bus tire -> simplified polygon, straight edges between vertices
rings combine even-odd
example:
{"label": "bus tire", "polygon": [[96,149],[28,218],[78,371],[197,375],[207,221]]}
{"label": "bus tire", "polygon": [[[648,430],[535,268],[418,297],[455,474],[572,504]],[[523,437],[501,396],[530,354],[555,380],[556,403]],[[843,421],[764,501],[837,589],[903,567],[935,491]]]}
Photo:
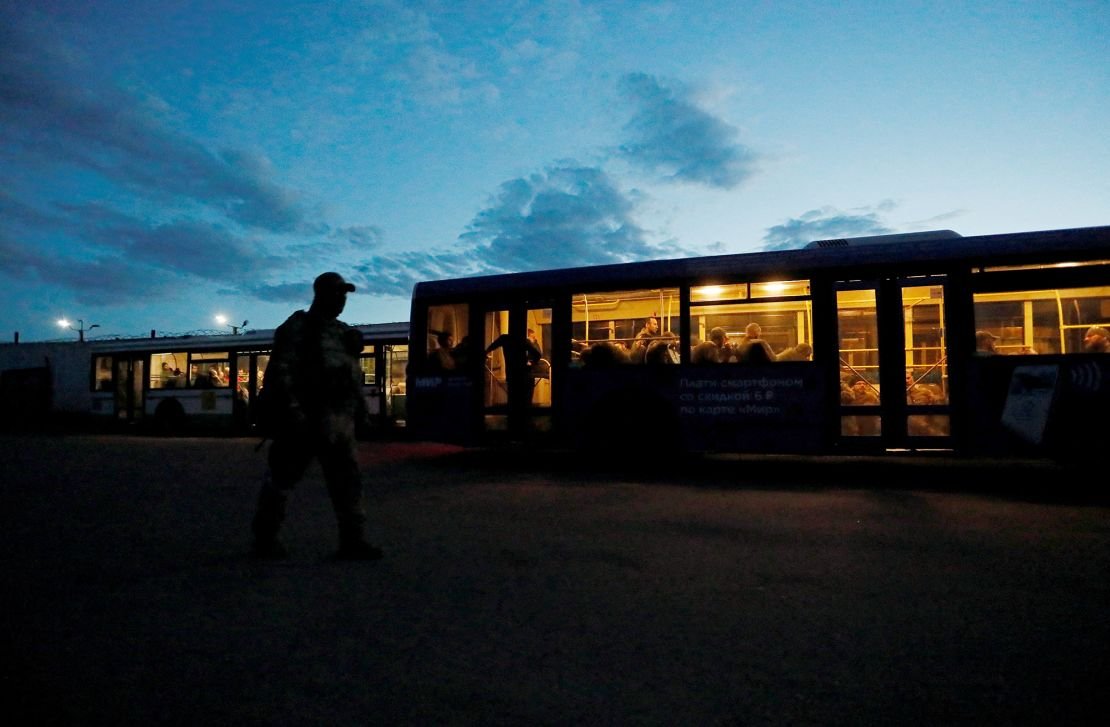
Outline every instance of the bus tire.
{"label": "bus tire", "polygon": [[154,413],[154,421],[156,429],[161,434],[170,435],[180,433],[185,428],[186,418],[184,408],[177,398],[169,398],[161,401],[156,407]]}

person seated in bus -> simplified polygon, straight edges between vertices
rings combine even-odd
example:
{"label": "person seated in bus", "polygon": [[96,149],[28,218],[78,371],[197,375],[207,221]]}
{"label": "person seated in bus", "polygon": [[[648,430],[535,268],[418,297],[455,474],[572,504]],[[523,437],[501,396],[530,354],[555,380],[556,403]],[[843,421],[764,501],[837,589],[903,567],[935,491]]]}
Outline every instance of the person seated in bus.
{"label": "person seated in bus", "polygon": [[428,362],[430,371],[448,371],[456,368],[456,362],[452,352],[454,345],[454,336],[449,332],[441,331],[436,333],[437,348],[430,352]]}
{"label": "person seated in bus", "polygon": [[192,387],[197,388],[210,388],[212,384],[207,372],[202,370],[198,365],[194,364],[190,366],[190,377],[189,377]]}
{"label": "person seated in bus", "polygon": [[699,343],[693,347],[691,354],[691,362],[695,364],[715,364],[727,362],[732,352],[727,336],[727,331],[721,327],[714,327],[709,333],[709,340]]}
{"label": "person seated in bus", "polygon": [[765,363],[776,360],[776,356],[773,350],[767,342],[761,338],[761,326],[757,323],[753,322],[746,325],[744,338],[736,349],[736,355],[738,363],[752,364]]}
{"label": "person seated in bus", "polygon": [[852,384],[853,406],[878,406],[880,402],[878,390],[872,384],[861,378]]}
{"label": "person seated in bus", "polygon": [[975,356],[986,356],[995,355],[999,353],[995,345],[1000,338],[987,330],[979,330],[975,332],[976,344]]}
{"label": "person seated in bus", "polygon": [[1084,338],[1083,347],[1083,351],[1087,353],[1110,353],[1110,331],[1101,326],[1091,326],[1087,331]]}
{"label": "person seated in bus", "polygon": [[647,350],[647,344],[639,340],[635,340],[629,353],[629,362],[633,364],[644,364]]}
{"label": "person seated in bus", "polygon": [[583,352],[587,350],[587,346],[582,342],[572,338],[571,340],[570,353],[570,368],[579,368],[584,367]]}
{"label": "person seated in bus", "polygon": [[811,345],[805,342],[801,342],[795,346],[785,349],[776,356],[774,360],[781,361],[811,361],[813,350]]}
{"label": "person seated in bus", "polygon": [[644,360],[647,365],[665,365],[678,364],[680,360],[677,348],[679,338],[671,331],[666,331],[648,345]]}
{"label": "person seated in bus", "polygon": [[907,387],[906,391],[907,403],[913,405],[924,406],[942,403],[943,397],[938,386],[934,384],[919,383],[914,380],[912,374],[907,373],[906,378],[906,383]]}
{"label": "person seated in bus", "polygon": [[586,350],[581,353],[581,357],[584,367],[592,369],[609,368],[630,363],[630,355],[626,348],[618,344],[606,341],[600,341],[593,344]]}
{"label": "person seated in bus", "polygon": [[227,380],[223,377],[218,369],[214,368],[210,368],[208,371],[208,377],[213,388],[221,388],[227,386]]}

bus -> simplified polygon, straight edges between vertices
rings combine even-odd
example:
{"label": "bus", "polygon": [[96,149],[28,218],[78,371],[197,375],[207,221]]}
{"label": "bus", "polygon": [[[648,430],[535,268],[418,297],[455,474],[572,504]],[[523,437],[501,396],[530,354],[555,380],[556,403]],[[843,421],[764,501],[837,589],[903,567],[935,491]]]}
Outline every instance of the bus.
{"label": "bus", "polygon": [[424,282],[414,286],[410,317],[409,428],[418,437],[466,443],[512,440],[564,447],[598,449],[626,458],[655,458],[681,451],[784,453],[871,453],[936,450],[973,453],[1070,452],[1110,440],[1110,356],[1098,353],[1098,331],[1110,327],[1110,226],[965,237],[949,230],[816,241],[801,249],[641,262]]}
{"label": "bus", "polygon": [[[3,428],[20,430],[59,420],[101,428],[112,425],[162,432],[201,431],[247,434],[253,429],[252,406],[265,384],[265,373],[273,343],[274,329],[222,335],[155,337],[104,339],[70,342],[13,343],[0,345],[0,384]],[[363,394],[375,425],[385,428],[403,427],[406,419],[406,369],[408,357],[408,323],[354,325],[363,334],[364,344],[359,360],[363,376]]]}

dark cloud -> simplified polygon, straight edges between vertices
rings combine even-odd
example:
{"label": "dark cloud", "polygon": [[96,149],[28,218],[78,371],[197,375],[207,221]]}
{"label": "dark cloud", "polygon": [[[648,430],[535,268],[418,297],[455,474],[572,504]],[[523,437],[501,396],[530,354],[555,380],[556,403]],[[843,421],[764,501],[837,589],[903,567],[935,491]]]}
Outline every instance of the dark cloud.
{"label": "dark cloud", "polygon": [[200,205],[241,225],[277,232],[297,231],[305,222],[305,213],[297,194],[271,181],[272,171],[263,156],[239,150],[225,150],[216,154],[169,126],[135,96],[102,80],[47,36],[31,33],[29,23],[8,24],[0,29],[0,142],[8,149],[9,162],[37,170],[46,165],[95,173],[141,197]]}
{"label": "dark cloud", "polygon": [[281,257],[266,255],[243,238],[230,233],[219,225],[192,221],[183,221],[168,224],[109,229],[104,231],[102,238],[114,237],[120,243],[124,244],[130,258],[153,265],[195,275],[209,280],[237,282],[269,273],[288,264]]}
{"label": "dark cloud", "polygon": [[49,250],[16,243],[0,233],[0,273],[22,280],[36,281],[50,288],[61,288],[71,293],[77,303],[89,305],[110,305],[134,304],[136,300],[153,295],[173,283],[174,277],[165,271],[127,261],[118,256],[102,253],[83,258],[58,255]]}
{"label": "dark cloud", "polygon": [[261,284],[247,287],[244,291],[260,300],[276,303],[284,303],[288,302],[299,303],[310,297],[311,285],[311,280],[304,282],[273,284]]}
{"label": "dark cloud", "polygon": [[381,246],[383,232],[378,226],[350,226],[352,227],[338,228],[331,232],[330,236],[332,240],[346,243],[353,247],[363,251]]}
{"label": "dark cloud", "polygon": [[[859,210],[855,214],[842,212],[830,207],[806,211],[800,216],[768,229],[763,239],[764,243],[763,249],[769,251],[801,248],[810,242],[815,240],[886,234],[894,231],[883,223],[878,212]],[[892,205],[888,202],[884,202],[876,207],[882,211],[889,211]]]}
{"label": "dark cloud", "polygon": [[629,161],[673,181],[696,183],[718,188],[731,189],[750,177],[756,170],[758,156],[750,149],[737,141],[739,130],[697,106],[683,88],[663,86],[655,77],[641,73],[626,75],[621,82],[622,91],[638,105],[639,110],[625,128],[636,138],[620,146],[620,155]]}
{"label": "dark cloud", "polygon": [[635,203],[618,188],[615,183],[601,168],[564,164],[533,175],[504,182],[489,207],[479,212],[459,239],[463,247],[455,252],[419,253],[374,256],[359,267],[365,285],[374,292],[409,296],[414,282],[454,277],[624,262],[689,253],[675,246],[653,244],[633,219]]}
{"label": "dark cloud", "polygon": [[[274,182],[276,172],[264,155],[230,148],[214,152],[178,130],[143,99],[98,76],[98,70],[58,41],[48,22],[30,11],[0,14],[0,129],[0,220],[1,274],[73,291],[79,303],[113,305],[133,303],[139,296],[163,295],[184,283],[210,281],[248,290],[274,273],[281,275],[312,254],[327,256],[352,245],[362,250],[372,247],[381,233],[368,226],[332,231],[303,203],[297,193]],[[88,201],[71,191],[75,185],[95,191],[98,201]],[[54,179],[57,188],[32,204],[26,200],[51,188]],[[21,179],[38,180],[39,190],[19,184]],[[137,217],[134,210],[154,210],[150,218]],[[306,246],[301,252],[289,250],[293,241]]]}
{"label": "dark cloud", "polygon": [[50,214],[41,211],[26,203],[9,195],[6,191],[0,188],[0,218],[5,226],[18,226],[24,229],[32,229],[37,226],[51,223],[53,218]]}
{"label": "dark cloud", "polygon": [[643,230],[632,219],[634,204],[600,168],[563,165],[538,174],[504,183],[492,205],[478,213],[462,238],[475,244],[487,269],[501,272],[528,269],[600,264],[642,259],[658,253],[657,249],[646,241]]}
{"label": "dark cloud", "polygon": [[[169,284],[188,276],[239,286],[249,286],[251,281],[286,269],[296,262],[295,256],[270,254],[262,243],[235,233],[220,224],[185,219],[161,224],[136,219],[102,203],[55,204],[47,211],[39,211],[7,195],[0,195],[0,212],[13,213],[0,221],[0,235],[6,241],[0,272],[16,278],[34,278],[50,284],[71,287],[87,301],[94,297],[100,304],[122,304],[134,300],[134,295],[151,292],[154,284]],[[34,221],[34,231],[27,235],[15,235],[12,219]],[[63,246],[55,243],[59,237],[68,241]]]}

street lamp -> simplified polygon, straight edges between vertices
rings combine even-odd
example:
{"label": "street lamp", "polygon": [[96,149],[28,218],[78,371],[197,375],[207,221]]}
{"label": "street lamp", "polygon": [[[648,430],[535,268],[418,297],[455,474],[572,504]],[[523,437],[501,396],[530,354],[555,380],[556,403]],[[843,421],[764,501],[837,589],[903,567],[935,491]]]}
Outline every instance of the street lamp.
{"label": "street lamp", "polygon": [[221,314],[215,315],[215,321],[220,325],[227,325],[232,328],[232,334],[236,336],[239,332],[239,329],[247,326],[249,322],[248,320],[244,320],[240,325],[229,324],[227,317]]}
{"label": "street lamp", "polygon": [[70,321],[65,318],[61,318],[56,322],[60,327],[67,328],[78,332],[80,342],[84,342],[85,338],[85,331],[88,330],[90,331],[95,328],[99,327],[99,324],[92,324],[86,329],[82,319],[78,319],[79,326],[76,328],[72,326]]}

